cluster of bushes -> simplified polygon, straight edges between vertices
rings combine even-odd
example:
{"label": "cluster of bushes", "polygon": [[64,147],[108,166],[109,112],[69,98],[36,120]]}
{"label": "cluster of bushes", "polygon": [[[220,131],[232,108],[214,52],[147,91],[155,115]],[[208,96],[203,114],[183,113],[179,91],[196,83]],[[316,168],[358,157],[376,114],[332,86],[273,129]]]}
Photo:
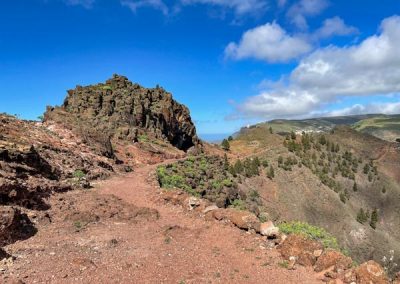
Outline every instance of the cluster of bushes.
{"label": "cluster of bushes", "polygon": [[253,157],[255,158],[247,158],[243,160],[238,159],[234,164],[230,165],[229,165],[228,169],[231,174],[236,177],[238,176],[242,176],[248,178],[249,178],[260,175],[262,171],[262,168],[268,168],[269,164],[268,160],[265,159],[261,160],[257,157]]}
{"label": "cluster of bushes", "polygon": [[278,159],[278,167],[283,169],[286,171],[292,171],[293,166],[297,165],[300,167],[302,166],[295,157],[292,157],[290,156],[285,159],[281,156],[279,156]]}
{"label": "cluster of bushes", "polygon": [[331,248],[337,250],[341,250],[338,244],[337,239],[327,232],[322,228],[314,226],[304,222],[294,221],[296,222],[282,223],[278,225],[280,231],[286,234],[295,234],[302,235],[310,239],[318,241],[323,244],[325,248]]}
{"label": "cluster of bushes", "polygon": [[202,197],[216,203],[220,207],[227,207],[231,206],[240,209],[246,209],[259,214],[262,203],[259,195],[257,191],[253,190],[246,192],[240,191],[238,185],[243,178],[255,176],[259,173],[259,169],[262,164],[258,158],[243,160],[245,161],[237,160],[235,164],[230,164],[226,156],[223,158],[216,156],[203,156],[191,157],[187,159],[173,164],[158,167],[157,172],[158,180],[161,187],[168,189],[178,188],[183,190],[192,195]]}
{"label": "cluster of bushes", "polygon": [[377,209],[374,209],[371,214],[368,210],[365,210],[362,208],[361,207],[357,215],[356,220],[361,224],[363,224],[369,221],[369,226],[370,224],[371,228],[376,229],[377,224],[378,220],[378,213]]}
{"label": "cluster of bushes", "polygon": [[370,162],[365,164],[363,169],[363,173],[368,176],[369,183],[370,182],[371,182],[378,176],[378,172],[376,164],[375,166],[372,160]]}

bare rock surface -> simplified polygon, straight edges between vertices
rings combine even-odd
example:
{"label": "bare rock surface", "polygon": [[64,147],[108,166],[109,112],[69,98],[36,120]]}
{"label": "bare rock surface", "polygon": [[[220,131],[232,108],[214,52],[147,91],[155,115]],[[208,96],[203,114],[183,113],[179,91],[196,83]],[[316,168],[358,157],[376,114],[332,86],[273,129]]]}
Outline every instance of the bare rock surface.
{"label": "bare rock surface", "polygon": [[[140,86],[131,82],[125,76],[114,75],[111,79],[107,80],[105,84],[101,84],[84,87],[78,86],[73,90],[68,90],[68,95],[61,107],[49,108],[45,115],[45,120],[62,121],[86,134],[89,140],[100,140],[107,141],[110,136],[132,141],[137,141],[153,137],[159,139],[169,141],[173,146],[186,151],[193,147],[200,146],[200,141],[196,134],[196,130],[187,107],[173,100],[172,95],[160,87],[149,89]],[[112,152],[105,149],[104,152],[112,156]]]}

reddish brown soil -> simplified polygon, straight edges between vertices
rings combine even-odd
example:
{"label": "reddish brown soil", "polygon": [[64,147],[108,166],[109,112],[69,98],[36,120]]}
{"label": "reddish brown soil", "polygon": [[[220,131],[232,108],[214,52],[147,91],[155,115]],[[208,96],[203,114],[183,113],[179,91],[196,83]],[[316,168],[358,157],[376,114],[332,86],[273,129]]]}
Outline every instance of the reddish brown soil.
{"label": "reddish brown soil", "polygon": [[[21,280],[26,283],[320,283],[318,275],[310,269],[299,267],[295,270],[289,270],[283,267],[281,258],[276,250],[267,248],[265,240],[260,236],[243,231],[228,224],[216,221],[206,221],[200,214],[175,205],[165,203],[159,196],[160,190],[156,184],[153,165],[136,169],[134,173],[124,176],[118,176],[96,185],[95,189],[88,191],[77,191],[54,195],[50,201],[52,208],[47,217],[45,213],[36,215],[36,221],[39,232],[30,239],[10,245],[4,249],[16,258],[4,260],[0,265],[0,275],[5,283]],[[117,198],[108,195],[113,193]]]}

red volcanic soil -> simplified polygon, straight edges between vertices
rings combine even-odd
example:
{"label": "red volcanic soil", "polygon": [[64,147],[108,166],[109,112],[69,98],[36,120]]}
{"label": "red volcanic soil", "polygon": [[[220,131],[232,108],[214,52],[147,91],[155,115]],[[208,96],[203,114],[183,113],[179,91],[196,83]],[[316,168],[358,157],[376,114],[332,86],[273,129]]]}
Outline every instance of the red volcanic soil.
{"label": "red volcanic soil", "polygon": [[153,173],[157,165],[138,167],[133,173],[117,176],[97,184],[94,189],[74,191],[56,194],[50,198],[51,209],[47,212],[27,211],[28,215],[34,220],[39,232],[28,240],[20,241],[5,247],[6,251],[15,257],[3,260],[0,264],[0,276],[3,283],[320,283],[318,276],[311,268],[297,267],[294,271],[280,266],[282,259],[276,249],[268,248],[265,238],[239,229],[227,223],[205,220],[201,213],[166,202],[160,197],[160,191]]}

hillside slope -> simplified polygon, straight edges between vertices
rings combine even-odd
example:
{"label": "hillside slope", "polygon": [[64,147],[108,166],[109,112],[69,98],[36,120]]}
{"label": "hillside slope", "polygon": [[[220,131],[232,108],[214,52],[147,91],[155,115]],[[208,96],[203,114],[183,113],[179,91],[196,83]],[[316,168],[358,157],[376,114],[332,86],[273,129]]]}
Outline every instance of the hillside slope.
{"label": "hillside slope", "polygon": [[[400,209],[399,205],[400,195],[400,149],[396,143],[387,142],[369,135],[358,132],[346,126],[337,127],[328,133],[320,133],[283,136],[271,133],[266,125],[242,130],[230,144],[232,154],[240,158],[247,157],[256,157],[267,160],[274,169],[274,179],[267,178],[268,168],[262,171],[259,176],[245,180],[246,187],[257,189],[272,219],[276,221],[301,220],[324,228],[339,239],[341,245],[358,261],[364,261],[372,258],[379,261],[392,250],[400,253]],[[379,216],[375,230],[365,220],[362,225],[358,218],[361,208],[370,215],[375,209]],[[307,149],[303,143],[310,143]],[[400,260],[397,252],[396,261]]]}

